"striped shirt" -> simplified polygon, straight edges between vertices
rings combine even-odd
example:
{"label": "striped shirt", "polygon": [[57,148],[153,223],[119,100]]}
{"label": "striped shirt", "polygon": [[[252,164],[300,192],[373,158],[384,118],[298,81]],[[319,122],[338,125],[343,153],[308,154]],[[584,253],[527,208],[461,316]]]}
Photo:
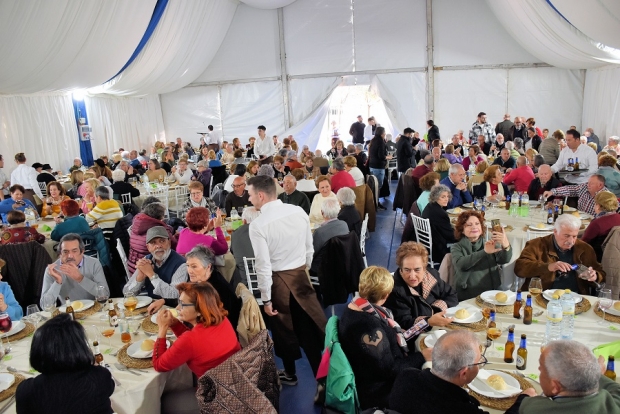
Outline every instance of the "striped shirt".
{"label": "striped shirt", "polygon": [[97,223],[100,228],[104,229],[109,228],[113,228],[118,220],[124,216],[118,202],[115,200],[103,200],[95,206],[85,217],[89,224]]}
{"label": "striped shirt", "polygon": [[[585,183],[577,185],[571,185],[555,188],[550,191],[555,195],[559,196],[578,197],[578,210],[593,215],[595,214],[594,210],[594,206],[595,202],[593,197],[588,190],[588,183]],[[599,191],[609,191],[605,186]]]}

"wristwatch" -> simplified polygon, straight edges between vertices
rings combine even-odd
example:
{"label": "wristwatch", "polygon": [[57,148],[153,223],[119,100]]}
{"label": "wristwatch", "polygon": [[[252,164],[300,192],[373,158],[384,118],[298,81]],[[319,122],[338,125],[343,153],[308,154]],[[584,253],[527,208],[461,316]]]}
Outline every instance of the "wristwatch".
{"label": "wristwatch", "polygon": [[157,273],[155,273],[150,277],[151,281],[159,279],[159,277]]}

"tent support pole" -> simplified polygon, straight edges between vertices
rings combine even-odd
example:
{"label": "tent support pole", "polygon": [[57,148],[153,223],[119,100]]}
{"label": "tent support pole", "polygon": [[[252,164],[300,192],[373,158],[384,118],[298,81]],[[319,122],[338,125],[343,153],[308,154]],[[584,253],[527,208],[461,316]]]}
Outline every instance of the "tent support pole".
{"label": "tent support pole", "polygon": [[427,119],[432,120],[434,116],[434,68],[433,45],[432,11],[432,0],[426,0],[426,11],[427,33],[427,68],[426,72],[427,84],[427,94],[426,98],[427,102]]}
{"label": "tent support pole", "polygon": [[283,98],[284,110],[284,123],[287,129],[292,126],[291,121],[292,118],[291,113],[291,106],[289,88],[289,82],[286,65],[286,56],[284,30],[283,9],[282,7],[277,9],[278,15],[279,38],[281,77]]}

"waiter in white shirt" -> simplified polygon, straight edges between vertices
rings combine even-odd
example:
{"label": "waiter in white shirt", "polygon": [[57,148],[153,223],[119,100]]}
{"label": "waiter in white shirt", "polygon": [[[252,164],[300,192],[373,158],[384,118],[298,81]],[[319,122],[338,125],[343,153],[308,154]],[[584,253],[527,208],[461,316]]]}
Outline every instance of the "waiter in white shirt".
{"label": "waiter in white shirt", "polygon": [[374,116],[372,116],[368,119],[368,123],[366,126],[364,130],[364,134],[365,148],[369,145],[368,144],[372,139],[374,137],[376,128],[381,125],[376,123]]}
{"label": "waiter in white shirt", "polygon": [[272,139],[268,138],[266,135],[266,127],[260,124],[257,129],[259,137],[256,141],[254,147],[254,154],[259,157],[259,165],[269,164],[273,162],[273,155],[275,154],[276,150]]}
{"label": "waiter in white shirt", "polygon": [[300,345],[304,350],[315,376],[319,367],[324,342],[326,318],[305,270],[310,266],[314,250],[308,215],[298,206],[283,203],[276,198],[276,190],[274,180],[267,176],[256,176],[248,180],[249,202],[262,213],[250,224],[249,235],[255,254],[258,285],[266,314],[270,316],[275,352],[283,360],[285,371],[279,374],[282,382],[291,385],[296,384],[295,360],[301,358]]}
{"label": "waiter in white shirt", "polygon": [[208,129],[209,131],[206,135],[205,139],[208,146],[209,150],[213,150],[216,154],[220,149],[220,139],[219,134],[216,130],[215,132],[213,125],[208,125]]}
{"label": "waiter in white shirt", "polygon": [[[15,162],[17,163],[17,167],[11,172],[11,186],[18,184],[22,185],[25,190],[23,197],[31,201],[36,206],[39,213],[41,213],[43,195],[37,181],[38,174],[36,170],[26,164],[26,158],[24,153],[19,153],[15,155]],[[38,202],[34,197],[35,193],[39,198]]]}
{"label": "waiter in white shirt", "polygon": [[566,133],[566,140],[567,146],[561,151],[555,164],[551,166],[552,171],[556,173],[561,170],[565,170],[571,157],[574,162],[577,158],[579,162],[579,170],[588,169],[585,172],[576,174],[568,175],[564,176],[565,181],[572,184],[579,184],[588,182],[589,177],[597,172],[598,168],[598,160],[596,152],[586,144],[581,144],[580,139],[580,133],[574,129],[569,129]]}

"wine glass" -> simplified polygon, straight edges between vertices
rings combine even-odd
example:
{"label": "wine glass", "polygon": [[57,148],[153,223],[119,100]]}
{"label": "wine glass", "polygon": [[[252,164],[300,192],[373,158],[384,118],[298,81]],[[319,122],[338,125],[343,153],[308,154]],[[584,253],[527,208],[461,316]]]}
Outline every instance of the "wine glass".
{"label": "wine glass", "polygon": [[107,302],[109,298],[110,294],[109,290],[104,286],[102,285],[98,285],[96,289],[96,293],[95,296],[97,302],[101,305],[101,310],[102,314],[99,319],[103,321],[108,319],[106,314],[105,316],[105,305]]}
{"label": "wine glass", "polygon": [[131,317],[133,312],[136,308],[138,301],[133,292],[126,292],[124,295],[124,300],[123,304],[125,308],[129,313],[129,317]]}
{"label": "wine glass", "polygon": [[7,334],[12,328],[12,321],[9,314],[5,311],[0,311],[0,331],[3,335],[1,336],[6,337],[7,343],[6,347],[4,347],[4,353],[7,354],[9,353],[11,349],[10,345],[10,341]]}
{"label": "wine glass", "polygon": [[41,319],[40,310],[39,306],[35,304],[31,304],[33,305],[28,305],[27,308],[26,316],[29,320],[35,324],[35,328],[38,328],[38,323],[39,323]]}
{"label": "wine glass", "polygon": [[52,310],[53,310],[56,304],[56,297],[49,293],[45,294],[41,297],[40,305],[42,309],[46,312],[50,313],[50,318],[51,316]]}
{"label": "wine glass", "polygon": [[[542,283],[540,278],[538,277],[532,277],[529,286],[529,292],[533,299],[532,304],[532,306],[533,310],[536,306],[535,301],[536,303],[536,297],[540,295],[542,292]],[[537,316],[537,312],[533,312],[533,316]]]}
{"label": "wine glass", "polygon": [[115,328],[113,327],[104,327],[106,328],[102,330],[101,329],[100,334],[108,339],[108,348],[110,352],[114,349],[111,344],[111,338],[114,334],[115,332]]}
{"label": "wine glass", "polygon": [[599,307],[603,312],[603,319],[597,323],[600,325],[609,326],[609,324],[605,320],[606,310],[610,308],[613,304],[612,295],[611,289],[606,288],[600,290],[598,295],[599,301]]}
{"label": "wine glass", "polygon": [[503,330],[503,324],[498,320],[493,321],[489,320],[487,323],[486,333],[487,335],[487,340],[491,340],[491,347],[493,350],[490,356],[497,356],[494,350],[494,341],[501,337]]}
{"label": "wine glass", "polygon": [[484,301],[484,306],[482,310],[482,314],[485,319],[487,325],[492,311],[496,313],[497,314],[495,305],[493,303],[485,302]]}

